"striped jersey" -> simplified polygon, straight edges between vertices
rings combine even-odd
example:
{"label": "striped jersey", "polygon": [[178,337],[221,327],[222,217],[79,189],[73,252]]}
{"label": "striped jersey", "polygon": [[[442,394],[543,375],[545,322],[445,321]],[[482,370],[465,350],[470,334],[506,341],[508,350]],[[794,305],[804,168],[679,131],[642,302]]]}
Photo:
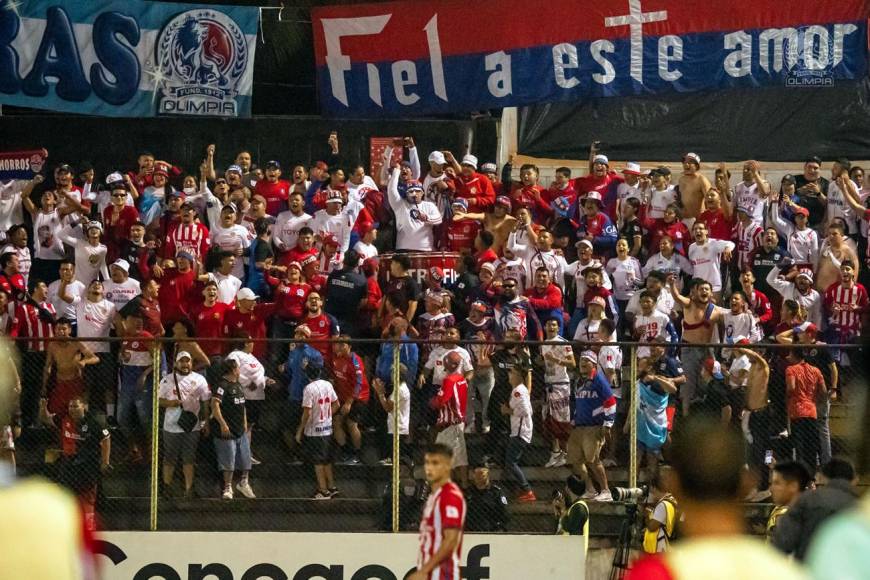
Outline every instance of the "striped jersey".
{"label": "striped jersey", "polygon": [[166,237],[163,249],[163,257],[174,259],[178,253],[183,251],[191,254],[197,261],[202,262],[205,258],[210,246],[209,231],[205,226],[199,223],[186,224],[179,222],[172,227]]}
{"label": "striped jersey", "polygon": [[463,374],[452,374],[446,376],[433,402],[438,411],[437,426],[442,427],[464,423],[467,404],[468,384]]}
{"label": "striped jersey", "polygon": [[439,549],[443,540],[443,534],[446,529],[459,529],[460,538],[456,548],[450,556],[444,560],[429,575],[429,580],[460,580],[460,558],[462,547],[462,531],[464,526],[466,513],[466,503],[460,488],[454,482],[448,482],[429,495],[421,518],[419,540],[420,538],[420,549],[417,567],[418,571]]}
{"label": "striped jersey", "polygon": [[[38,305],[52,316],[40,316],[40,308],[28,303],[20,303],[16,307],[11,335],[20,338],[50,338],[54,336],[53,331],[52,317],[56,314],[54,307],[46,301]],[[36,340],[27,341],[27,349],[33,351],[44,352],[47,345],[46,341]]]}
{"label": "striped jersey", "polygon": [[844,287],[842,283],[835,283],[828,287],[824,294],[823,300],[825,309],[827,313],[829,325],[836,328],[842,332],[846,331],[857,335],[860,331],[862,314],[868,309],[868,293],[861,283],[853,283],[851,288]]}

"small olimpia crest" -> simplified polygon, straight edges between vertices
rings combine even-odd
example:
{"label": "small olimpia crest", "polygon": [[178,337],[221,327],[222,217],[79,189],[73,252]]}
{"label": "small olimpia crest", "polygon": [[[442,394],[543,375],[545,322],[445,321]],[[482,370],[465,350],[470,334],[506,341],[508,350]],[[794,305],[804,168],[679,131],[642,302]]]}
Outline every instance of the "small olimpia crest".
{"label": "small olimpia crest", "polygon": [[239,93],[239,84],[248,64],[249,52],[246,39],[238,25],[224,13],[207,9],[198,9],[180,13],[167,23],[161,32],[156,45],[156,60],[163,77],[158,114],[237,116],[237,106],[236,98]]}

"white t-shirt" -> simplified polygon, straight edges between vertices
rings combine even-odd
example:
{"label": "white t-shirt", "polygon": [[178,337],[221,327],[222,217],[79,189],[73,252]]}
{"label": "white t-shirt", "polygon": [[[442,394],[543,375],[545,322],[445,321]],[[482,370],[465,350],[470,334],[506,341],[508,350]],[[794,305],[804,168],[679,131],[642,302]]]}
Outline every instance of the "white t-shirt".
{"label": "white t-shirt", "polygon": [[760,198],[757,191],[757,184],[754,182],[748,186],[745,182],[741,182],[734,187],[735,196],[734,198],[735,210],[746,209],[752,220],[763,224],[765,200]]}
{"label": "white t-shirt", "polygon": [[85,284],[78,280],[74,280],[67,285],[66,294],[73,299],[69,304],[60,298],[59,292],[61,281],[56,280],[48,286],[47,294],[47,298],[54,308],[57,314],[58,319],[65,317],[71,320],[75,321],[77,316],[76,309],[76,298],[83,300],[86,289]]}
{"label": "white t-shirt", "polygon": [[560,336],[557,336],[553,339],[545,341],[548,343],[541,346],[541,353],[544,358],[545,370],[545,384],[550,385],[557,383],[569,383],[570,381],[566,366],[553,363],[546,358],[549,353],[562,360],[569,358],[572,354],[572,348],[566,339]]}
{"label": "white t-shirt", "polygon": [[689,245],[688,256],[693,268],[693,275],[710,283],[714,292],[722,291],[721,268],[721,254],[727,250],[732,252],[735,247],[734,242],[710,238],[704,245],[700,245],[696,242]]}
{"label": "white t-shirt", "polygon": [[41,211],[37,212],[33,220],[32,229],[34,248],[34,257],[38,259],[51,260],[62,260],[65,256],[65,252],[62,241],[59,235],[63,224],[59,213],[56,209],[48,213]]}
{"label": "white t-shirt", "polygon": [[243,388],[246,400],[265,400],[265,388],[266,382],[265,369],[258,359],[253,355],[243,351],[237,350],[228,354],[226,358],[234,360],[238,363],[240,371],[239,382]]}
{"label": "white t-shirt", "polygon": [[23,180],[13,180],[8,182],[0,184],[0,232],[5,232],[12,226],[24,223],[22,204],[21,192],[27,185],[29,181]]}
{"label": "white t-shirt", "polygon": [[332,421],[332,404],[339,400],[331,383],[322,379],[311,382],[304,387],[302,407],[311,409],[309,421],[304,427],[304,435],[311,437],[331,436],[333,432]]}
{"label": "white t-shirt", "polygon": [[675,251],[670,257],[666,257],[659,252],[649,257],[642,271],[644,279],[652,270],[674,275],[678,290],[682,290],[682,284],[681,273],[693,275],[693,268],[691,262],[684,256]]}
{"label": "white t-shirt", "polygon": [[105,299],[113,302],[118,310],[119,310],[135,297],[141,294],[140,282],[133,278],[129,278],[121,283],[116,283],[111,280],[104,281],[103,284],[105,295]]}
{"label": "white t-shirt", "polygon": [[[654,309],[656,312],[660,312],[668,316],[674,310],[675,304],[674,298],[666,288],[663,288],[660,292],[655,305]],[[637,316],[641,314],[639,302],[641,292],[638,292],[630,299],[625,311],[632,313]]]}
{"label": "white t-shirt", "polygon": [[434,226],[441,224],[443,217],[441,213],[433,203],[423,200],[418,204],[414,204],[402,198],[398,191],[398,181],[399,173],[396,168],[391,175],[387,190],[389,203],[395,215],[396,231],[396,250],[431,251],[435,249],[434,232]]}
{"label": "white t-shirt", "polygon": [[91,245],[84,237],[84,233],[80,227],[65,225],[59,234],[64,243],[74,247],[75,261],[75,278],[86,285],[102,275],[104,280],[109,276],[106,262],[107,248],[104,244]]}
{"label": "white t-shirt", "polygon": [[668,185],[665,190],[657,190],[651,187],[650,194],[650,199],[647,217],[651,219],[662,219],[667,206],[676,202],[677,198],[677,193],[673,185]]}
{"label": "white t-shirt", "polygon": [[[250,246],[251,238],[248,229],[241,225],[236,224],[228,228],[223,228],[219,224],[210,229],[210,237],[212,246],[225,251],[229,251],[235,253],[240,249],[244,250]],[[234,266],[232,272],[233,275],[240,279],[244,279],[244,257],[236,255]]]}
{"label": "white t-shirt", "polygon": [[532,416],[532,409],[529,390],[524,384],[520,384],[512,389],[509,404],[511,412],[510,419],[510,437],[518,437],[530,444],[531,441],[533,425]]}
{"label": "white t-shirt", "polygon": [[616,398],[621,398],[622,393],[621,382],[619,379],[619,372],[622,367],[623,357],[622,352],[619,346],[607,345],[609,346],[602,346],[599,351],[597,368],[603,375],[608,376],[607,371],[616,371],[616,380],[611,382],[611,386],[613,394]]}
{"label": "white t-shirt", "polygon": [[[164,424],[164,430],[171,433],[182,433],[186,432],[177,424],[183,410],[195,413],[199,415],[201,403],[210,400],[211,393],[205,378],[198,373],[192,371],[186,375],[171,372],[165,375],[159,385],[159,398],[174,401],[179,400],[178,390],[181,394],[182,407],[170,407],[165,409]],[[201,421],[192,430],[199,431],[201,427]],[[176,376],[178,383],[176,391]]]}
{"label": "white t-shirt", "polygon": [[635,258],[630,256],[626,259],[621,261],[617,258],[612,258],[607,262],[606,269],[613,279],[613,294],[615,299],[623,301],[629,300],[642,285],[644,276],[639,261]]}
{"label": "white t-shirt", "polygon": [[218,301],[230,305],[234,304],[236,296],[242,285],[241,280],[233,274],[225,275],[218,272],[213,272],[208,274],[209,280],[216,282],[218,290]]}
{"label": "white t-shirt", "polygon": [[[855,212],[846,200],[844,192],[841,191],[836,181],[831,180],[829,184],[827,195],[826,224],[830,224],[834,218],[838,217],[844,220],[848,227],[850,234],[857,234],[858,228]],[[858,185],[852,182],[855,192],[859,191]]]}
{"label": "white t-shirt", "polygon": [[291,249],[296,246],[298,239],[299,232],[303,227],[308,226],[312,216],[304,212],[300,215],[295,215],[290,210],[286,210],[278,214],[273,229],[273,242],[279,251],[286,251]]}
{"label": "white t-shirt", "polygon": [[[587,317],[581,320],[577,327],[573,338],[575,341],[592,342],[598,342],[598,330],[600,326],[601,320],[593,320]],[[608,342],[614,342],[617,340],[615,330],[608,339]]]}
{"label": "white t-shirt", "polygon": [[737,373],[744,370],[748,371],[752,367],[749,358],[745,355],[741,355],[733,358],[729,368],[729,384],[732,386],[739,387],[746,386],[748,382],[748,374],[741,380],[736,380]]}
{"label": "white t-shirt", "polygon": [[730,344],[736,337],[748,338],[754,341],[761,340],[760,331],[757,327],[757,323],[753,314],[749,312],[744,312],[739,314],[735,314],[729,309],[723,313],[723,321],[725,333],[725,341]]}
{"label": "white t-shirt", "polygon": [[374,245],[365,243],[361,240],[356,242],[353,248],[360,256],[362,261],[363,260],[377,257],[379,254],[377,249]]}
{"label": "white t-shirt", "polygon": [[650,342],[660,336],[667,338],[666,329],[670,321],[669,315],[655,309],[649,317],[641,313],[635,315],[634,328],[638,336],[638,342]]}
{"label": "white t-shirt", "polygon": [[456,352],[460,355],[461,359],[460,365],[456,372],[463,375],[473,370],[473,366],[471,357],[467,350],[461,347],[457,346],[450,348],[445,348],[444,345],[437,345],[431,352],[425,364],[426,370],[433,370],[433,384],[441,386],[444,379],[448,374],[444,365],[444,360],[449,353]]}
{"label": "white t-shirt", "polygon": [[[410,391],[406,383],[402,382],[399,387],[399,435],[405,435],[409,434],[410,404]],[[387,413],[387,424],[388,434],[394,434],[393,424],[394,424],[393,412]]]}
{"label": "white t-shirt", "polygon": [[[116,307],[114,303],[106,299],[94,303],[82,297],[75,300],[78,337],[108,337],[116,311]],[[110,344],[105,341],[88,343],[84,345],[93,352],[110,352]]]}

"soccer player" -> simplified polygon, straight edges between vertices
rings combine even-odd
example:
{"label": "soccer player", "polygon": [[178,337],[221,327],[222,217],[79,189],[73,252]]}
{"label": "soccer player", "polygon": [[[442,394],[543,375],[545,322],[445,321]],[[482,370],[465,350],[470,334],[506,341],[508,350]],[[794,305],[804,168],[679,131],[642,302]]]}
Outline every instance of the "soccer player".
{"label": "soccer player", "polygon": [[420,528],[420,549],[416,571],[407,577],[407,580],[460,580],[460,557],[466,510],[466,504],[461,490],[450,478],[452,466],[452,450],[443,444],[435,444],[427,448],[425,455],[425,474],[430,487],[430,493],[422,514]]}

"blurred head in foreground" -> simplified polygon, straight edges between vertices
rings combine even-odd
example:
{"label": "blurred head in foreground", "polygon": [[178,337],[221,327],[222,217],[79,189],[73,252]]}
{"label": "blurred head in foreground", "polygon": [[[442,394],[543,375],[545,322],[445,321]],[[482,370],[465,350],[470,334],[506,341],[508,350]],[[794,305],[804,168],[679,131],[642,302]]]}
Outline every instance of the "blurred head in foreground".
{"label": "blurred head in foreground", "polygon": [[716,422],[689,417],[684,423],[683,428],[675,438],[672,450],[673,464],[671,487],[681,502],[733,504],[745,494],[746,479],[744,466],[744,445],[740,432]]}

